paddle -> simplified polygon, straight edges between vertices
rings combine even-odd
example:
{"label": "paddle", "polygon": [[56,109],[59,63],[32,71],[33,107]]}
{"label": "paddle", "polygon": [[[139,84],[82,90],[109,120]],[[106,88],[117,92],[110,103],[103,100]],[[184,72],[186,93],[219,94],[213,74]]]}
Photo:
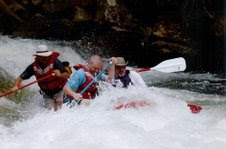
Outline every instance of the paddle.
{"label": "paddle", "polygon": [[[97,75],[98,76],[94,76],[96,77],[83,89],[80,93],[81,95],[95,82],[96,82],[99,77],[111,66],[112,62],[111,60]],[[77,102],[75,100],[71,100],[70,104],[69,102],[68,104],[70,108],[74,106]]]}
{"label": "paddle", "polygon": [[56,75],[54,74],[50,74],[46,76],[36,80],[27,84],[22,86],[15,90],[6,92],[0,95],[0,98],[11,94],[18,91],[23,89],[24,88],[29,86],[35,83],[40,82],[50,77]]}
{"label": "paddle", "polygon": [[[180,57],[178,58],[177,58],[166,60],[160,63],[154,67],[150,68],[147,68],[135,69],[136,72],[139,72],[150,71],[154,70],[166,73],[178,72],[183,71],[186,69],[186,63],[184,58]],[[202,109],[202,107],[198,105],[192,104],[188,104],[187,106],[189,107],[192,113],[199,113]],[[119,107],[124,108],[125,108],[124,104],[123,106],[119,106]]]}
{"label": "paddle", "polygon": [[151,68],[147,68],[135,69],[136,72],[153,71],[152,70],[168,73],[177,72],[184,71],[186,68],[186,63],[184,58],[180,57],[178,58],[177,58],[166,60],[160,63],[154,67]]}
{"label": "paddle", "polygon": [[[177,72],[184,71],[186,68],[186,63],[184,58],[180,57],[178,58],[177,58],[166,60],[160,63],[154,67],[150,68],[147,68],[135,69],[136,73],[137,72],[154,71],[153,70],[162,72],[167,73]],[[138,101],[134,101],[129,103],[118,105],[113,108],[114,110],[118,110],[127,108],[131,108],[147,106],[149,104],[144,103],[143,101],[139,102]],[[188,104],[187,106],[189,107],[192,113],[199,113],[202,109],[202,107],[198,105],[192,104]]]}

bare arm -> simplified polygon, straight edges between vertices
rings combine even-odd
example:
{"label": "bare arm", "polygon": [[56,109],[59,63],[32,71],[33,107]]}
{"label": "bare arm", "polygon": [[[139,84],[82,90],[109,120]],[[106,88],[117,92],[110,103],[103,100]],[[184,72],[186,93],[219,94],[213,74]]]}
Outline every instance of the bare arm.
{"label": "bare arm", "polygon": [[80,94],[74,92],[70,87],[71,86],[65,85],[63,89],[64,93],[69,96],[73,97],[73,99],[78,100],[82,97]]}
{"label": "bare arm", "polygon": [[59,70],[55,70],[53,71],[56,77],[67,79],[71,76],[70,75],[68,72],[62,72],[62,74]]}
{"label": "bare arm", "polygon": [[114,57],[110,58],[112,62],[112,63],[109,70],[108,75],[106,79],[107,82],[112,83],[113,78],[114,80],[115,74],[115,65],[117,61],[118,60]]}
{"label": "bare arm", "polygon": [[60,60],[56,59],[55,63],[54,64],[54,71],[53,71],[56,77],[63,78],[64,79],[68,79],[70,77],[70,73],[67,71],[63,65]]}

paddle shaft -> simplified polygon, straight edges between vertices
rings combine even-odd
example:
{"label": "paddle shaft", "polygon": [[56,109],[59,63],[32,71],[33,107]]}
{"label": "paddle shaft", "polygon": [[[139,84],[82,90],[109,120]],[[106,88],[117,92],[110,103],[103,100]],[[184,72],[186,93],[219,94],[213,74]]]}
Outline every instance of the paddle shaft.
{"label": "paddle shaft", "polygon": [[15,90],[6,92],[0,95],[0,98],[11,94],[18,91],[23,89],[35,83],[40,82],[50,77],[56,75],[53,73],[51,74],[50,74],[41,78],[27,84],[22,86]]}
{"label": "paddle shaft", "polygon": [[149,71],[152,69],[150,68],[142,68],[137,70],[136,71],[136,72],[140,72]]}
{"label": "paddle shaft", "polygon": [[95,81],[97,81],[98,78],[103,74],[106,69],[107,69],[111,66],[112,62],[109,62],[98,74],[86,87],[82,90],[80,94],[82,95]]}
{"label": "paddle shaft", "polygon": [[52,76],[54,76],[54,74],[50,74],[46,76],[36,80],[27,84],[22,86],[15,90],[6,92],[0,95],[0,98],[11,94],[18,91],[23,89],[24,88],[29,86],[35,83],[40,82]]}

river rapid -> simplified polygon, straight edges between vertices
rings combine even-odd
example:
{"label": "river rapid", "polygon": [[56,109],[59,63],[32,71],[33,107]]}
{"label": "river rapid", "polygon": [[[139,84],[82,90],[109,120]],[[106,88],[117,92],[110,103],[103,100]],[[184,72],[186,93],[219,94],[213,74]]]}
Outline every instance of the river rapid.
{"label": "river rapid", "polygon": [[[175,73],[143,72],[141,75],[148,86],[147,88],[132,86],[127,89],[117,88],[104,84],[102,91],[98,97],[87,107],[84,106],[69,108],[65,104],[62,109],[56,112],[46,110],[43,105],[43,100],[39,93],[37,84],[28,87],[31,92],[35,92],[33,96],[24,102],[17,103],[5,97],[0,98],[0,149],[69,149],[73,148],[84,149],[186,149],[223,149],[226,145],[226,97],[225,78],[218,75],[206,73],[202,74],[194,74],[187,72]],[[0,36],[0,52],[1,56],[0,67],[0,71],[5,72],[15,79],[32,61],[32,56],[35,52],[35,47],[39,44],[47,44],[51,50],[55,50],[61,53],[60,59],[69,61],[73,65],[79,63],[86,63],[79,53],[82,53],[71,46],[70,42],[12,38],[5,36]],[[123,99],[127,102],[145,100],[151,102],[150,106],[117,110],[113,110],[119,99]],[[192,113],[186,103],[193,103],[202,106],[201,112],[196,114]],[[25,84],[35,80],[32,78],[24,83]]]}

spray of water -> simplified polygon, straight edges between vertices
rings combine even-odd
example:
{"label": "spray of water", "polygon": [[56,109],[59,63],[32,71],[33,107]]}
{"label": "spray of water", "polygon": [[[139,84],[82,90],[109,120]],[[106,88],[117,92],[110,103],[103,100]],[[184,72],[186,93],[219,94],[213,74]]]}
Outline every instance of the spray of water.
{"label": "spray of water", "polygon": [[[225,99],[222,95],[206,94],[178,89],[161,88],[152,86],[145,88],[134,86],[127,89],[115,88],[107,85],[103,85],[102,91],[98,97],[88,107],[84,106],[68,108],[65,104],[62,109],[56,112],[52,111],[47,111],[43,106],[41,97],[38,93],[34,95],[30,101],[24,105],[16,104],[5,98],[0,100],[0,105],[4,107],[17,107],[17,112],[21,112],[23,116],[7,125],[10,120],[6,118],[0,118],[0,149],[22,149],[26,148],[39,149],[41,148],[46,149],[52,148],[57,149],[69,149],[74,148],[95,149],[136,149],[140,148],[145,149],[155,148],[160,149],[173,149],[171,148],[185,149],[189,148],[196,149],[207,149],[224,148],[226,145],[225,137],[226,139],[226,108],[225,104],[214,104],[220,101],[224,103]],[[32,61],[31,55],[35,52],[35,46],[41,43],[45,43],[50,45],[51,49],[58,48],[63,57],[60,57],[73,63],[78,63],[83,62],[79,55],[72,50],[72,47],[64,46],[58,46],[59,42],[55,42],[25,39],[13,39],[6,37],[0,37],[0,52],[3,56],[4,60],[0,62],[1,67],[13,76],[19,75],[24,68]],[[130,102],[135,100],[138,101],[145,100],[151,103],[149,106],[116,110],[112,109],[117,103],[124,102]],[[198,114],[192,114],[186,102],[192,102],[197,101],[215,101],[203,106],[203,110]],[[146,74],[142,75],[146,81],[155,74]],[[159,74],[157,78],[164,80],[167,76]],[[38,86],[30,88],[37,92]],[[179,76],[181,74],[174,74]]]}

